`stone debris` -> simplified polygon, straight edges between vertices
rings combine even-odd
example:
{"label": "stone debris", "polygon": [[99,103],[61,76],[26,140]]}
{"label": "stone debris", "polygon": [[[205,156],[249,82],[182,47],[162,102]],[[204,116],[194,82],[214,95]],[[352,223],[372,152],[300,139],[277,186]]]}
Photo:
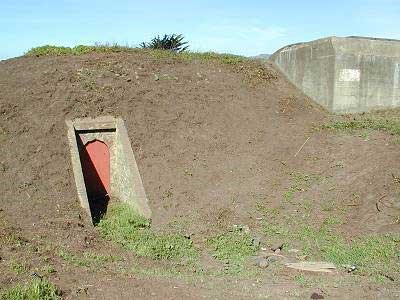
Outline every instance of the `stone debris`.
{"label": "stone debris", "polygon": [[268,259],[267,259],[263,257],[258,256],[253,258],[253,262],[252,262],[254,266],[257,266],[264,269],[265,267],[266,269],[269,265]]}
{"label": "stone debris", "polygon": [[283,265],[285,263],[289,262],[290,260],[289,258],[283,255],[272,252],[259,252],[257,256],[252,257],[252,261],[251,259],[252,264],[261,268],[266,268],[271,265],[279,264]]}
{"label": "stone debris", "polygon": [[320,294],[314,292],[310,297],[310,299],[324,299],[324,296]]}
{"label": "stone debris", "polygon": [[236,224],[235,225],[234,223],[233,228],[237,229],[246,233],[249,233],[250,231],[250,229],[248,225]]}
{"label": "stone debris", "polygon": [[261,243],[261,238],[258,236],[254,236],[256,237],[253,237],[252,241],[252,245],[257,248],[260,247]]}
{"label": "stone debris", "polygon": [[351,273],[357,270],[357,267],[354,265],[346,265],[345,267],[348,273]]}
{"label": "stone debris", "polygon": [[270,246],[272,247],[270,247],[272,251],[276,252],[280,252],[282,249],[284,245],[285,244],[281,242],[277,242],[279,243],[276,243],[272,245]]}
{"label": "stone debris", "polygon": [[297,249],[296,249],[289,249],[288,252],[291,253],[297,253],[301,251]]}

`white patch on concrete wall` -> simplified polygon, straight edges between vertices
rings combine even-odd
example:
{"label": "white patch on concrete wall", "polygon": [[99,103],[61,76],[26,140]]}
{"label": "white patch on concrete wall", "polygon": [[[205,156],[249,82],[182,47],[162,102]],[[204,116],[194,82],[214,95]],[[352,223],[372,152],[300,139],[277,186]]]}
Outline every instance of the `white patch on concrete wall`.
{"label": "white patch on concrete wall", "polygon": [[400,63],[396,63],[398,64],[395,64],[394,75],[394,88],[397,89],[395,88],[400,88]]}
{"label": "white patch on concrete wall", "polygon": [[341,69],[339,75],[339,81],[344,82],[359,82],[360,80],[360,70],[358,69]]}
{"label": "white patch on concrete wall", "polygon": [[400,63],[395,63],[394,66],[393,85],[393,91],[392,106],[399,106],[400,104]]}

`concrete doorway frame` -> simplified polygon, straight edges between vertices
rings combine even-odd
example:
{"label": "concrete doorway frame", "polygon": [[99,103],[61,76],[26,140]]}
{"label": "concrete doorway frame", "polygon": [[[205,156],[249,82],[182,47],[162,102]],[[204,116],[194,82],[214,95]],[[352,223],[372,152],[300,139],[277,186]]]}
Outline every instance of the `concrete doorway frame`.
{"label": "concrete doorway frame", "polygon": [[68,131],[67,133],[70,147],[71,159],[77,194],[82,208],[84,208],[88,215],[93,220],[81,164],[78,144],[78,140],[82,137],[92,139],[108,140],[110,144],[111,164],[111,197],[126,203],[135,209],[137,213],[147,218],[151,218],[151,211],[148,204],[148,200],[145,191],[124,122],[121,118],[116,118],[109,116],[94,118],[86,118],[70,120],[66,120]]}

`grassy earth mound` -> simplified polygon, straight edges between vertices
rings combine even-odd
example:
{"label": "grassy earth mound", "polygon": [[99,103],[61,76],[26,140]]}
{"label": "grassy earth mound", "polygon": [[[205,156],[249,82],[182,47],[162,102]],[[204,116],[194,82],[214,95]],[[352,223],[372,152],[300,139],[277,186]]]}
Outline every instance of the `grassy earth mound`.
{"label": "grassy earth mound", "polygon": [[[3,196],[0,205],[0,255],[1,291],[6,293],[18,283],[30,282],[32,272],[55,284],[65,298],[153,298],[309,298],[315,291],[327,297],[395,297],[399,281],[399,219],[400,170],[398,129],[399,111],[393,111],[341,117],[330,115],[295,88],[268,62],[264,63],[237,56],[208,53],[175,53],[109,45],[97,46],[58,47],[46,46],[33,49],[25,56],[0,62],[0,139],[2,154],[0,161],[0,190]],[[77,199],[69,153],[65,120],[74,118],[110,115],[124,119],[153,214],[152,222],[139,217],[126,207],[110,205],[109,213],[96,228],[89,225]],[[283,243],[279,255],[298,261],[328,260],[337,264],[337,272],[331,276],[290,271],[278,261],[263,269],[251,264],[252,257],[270,251]]]}

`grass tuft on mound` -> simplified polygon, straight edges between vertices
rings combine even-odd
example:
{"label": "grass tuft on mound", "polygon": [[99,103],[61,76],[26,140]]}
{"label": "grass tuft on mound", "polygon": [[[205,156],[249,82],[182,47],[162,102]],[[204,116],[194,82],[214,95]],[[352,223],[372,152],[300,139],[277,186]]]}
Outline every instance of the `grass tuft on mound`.
{"label": "grass tuft on mound", "polygon": [[241,228],[234,228],[233,230],[223,233],[212,238],[208,240],[208,245],[211,249],[213,253],[213,257],[217,259],[226,263],[226,271],[229,273],[239,273],[243,271],[244,265],[247,259],[251,256],[255,255],[258,249],[258,246],[253,245],[253,240],[250,234],[246,232]]}
{"label": "grass tuft on mound", "polygon": [[145,53],[152,57],[160,59],[171,59],[186,60],[213,61],[217,61],[223,64],[235,64],[242,63],[248,60],[248,59],[242,56],[229,54],[222,54],[211,52],[191,52],[187,51],[179,53],[167,50],[155,49],[145,49],[126,46],[122,46],[117,44],[106,44],[100,45],[93,45],[95,46],[80,45],[73,47],[68,47],[49,45],[40,46],[31,49],[24,55],[29,56],[51,56],[74,55],[81,55],[91,53],[114,53],[118,52],[135,53]]}
{"label": "grass tuft on mound", "polygon": [[302,226],[296,234],[298,239],[303,245],[304,253],[310,257],[316,257],[321,256],[322,258],[339,266],[354,265],[358,267],[360,273],[367,275],[372,275],[376,273],[382,272],[390,267],[392,263],[397,264],[399,263],[397,255],[399,249],[395,238],[390,236],[371,236],[359,237],[348,242],[339,234],[334,232],[329,224],[324,224],[318,230],[309,226]]}
{"label": "grass tuft on mound", "polygon": [[49,300],[60,299],[60,293],[54,285],[48,281],[43,279],[35,279],[25,285],[18,285],[5,291],[0,297],[1,300]]}
{"label": "grass tuft on mound", "polygon": [[135,48],[130,48],[126,46],[121,46],[116,44],[110,45],[106,44],[104,45],[96,45],[94,46],[80,45],[73,47],[56,46],[52,45],[46,45],[32,48],[25,54],[28,56],[51,56],[72,55],[81,55],[89,53],[93,53],[118,52],[126,52],[134,49]]}
{"label": "grass tuft on mound", "polygon": [[150,221],[145,218],[138,215],[132,207],[122,203],[114,203],[109,206],[106,217],[100,221],[98,226],[103,237],[113,242],[120,244],[125,248],[132,251],[140,256],[149,257],[156,260],[163,259],[192,263],[197,259],[198,255],[197,251],[193,246],[192,241],[180,235],[174,234],[166,234],[156,233],[150,230]]}
{"label": "grass tuft on mound", "polygon": [[382,119],[359,119],[361,120],[340,121],[336,121],[329,124],[323,125],[323,128],[336,130],[343,131],[349,131],[361,129],[378,130],[385,131],[393,135],[400,135],[400,120],[392,119],[394,120]]}
{"label": "grass tuft on mound", "polygon": [[58,253],[58,255],[66,261],[73,265],[80,267],[90,267],[96,265],[97,267],[102,266],[107,263],[115,262],[120,260],[120,258],[112,255],[105,255],[99,254],[92,252],[84,252],[83,255],[78,255],[68,251],[61,249]]}
{"label": "grass tuft on mound", "polygon": [[329,218],[318,228],[304,224],[290,224],[289,226],[277,225],[273,225],[267,222],[264,223],[264,232],[269,240],[275,241],[278,240],[284,242],[289,247],[293,247],[295,241],[300,247],[307,260],[318,260],[322,259],[330,262],[340,267],[356,266],[358,275],[375,276],[380,274],[395,273],[396,277],[400,275],[399,271],[400,265],[400,240],[398,237],[389,235],[373,236],[364,236],[356,238],[348,242],[341,234],[334,230],[334,226],[338,224],[333,218]]}

